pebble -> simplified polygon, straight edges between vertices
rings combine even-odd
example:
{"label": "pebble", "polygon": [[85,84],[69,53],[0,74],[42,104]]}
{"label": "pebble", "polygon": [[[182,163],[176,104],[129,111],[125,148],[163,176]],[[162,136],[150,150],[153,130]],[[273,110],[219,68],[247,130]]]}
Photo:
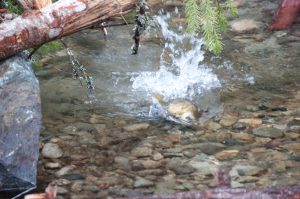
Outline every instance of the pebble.
{"label": "pebble", "polygon": [[250,143],[254,142],[255,138],[253,135],[246,133],[233,133],[232,131],[231,136],[232,134],[232,139],[235,140],[239,141],[241,143]]}
{"label": "pebble", "polygon": [[184,121],[197,120],[200,116],[200,114],[197,107],[191,102],[187,100],[179,99],[178,99],[169,103],[167,110],[170,115],[175,116],[175,117]]}
{"label": "pebble", "polygon": [[256,127],[257,127],[262,124],[262,120],[257,118],[248,118],[246,119],[241,119],[237,121],[240,123],[244,123],[250,125],[250,126],[255,128]]}
{"label": "pebble", "polygon": [[247,164],[244,165],[242,164],[238,164],[234,166],[231,170],[229,174],[232,177],[230,178],[234,178],[238,176],[252,176],[257,175],[264,170],[264,169],[257,166],[247,165],[249,164],[245,165]]}
{"label": "pebble", "polygon": [[57,187],[57,194],[60,195],[65,195],[69,193],[68,189],[67,189],[63,187],[59,187],[61,186]]}
{"label": "pebble", "polygon": [[136,147],[138,148],[134,148],[131,153],[132,155],[139,158],[140,157],[147,157],[152,156],[152,149],[148,147]]}
{"label": "pebble", "polygon": [[155,169],[161,166],[161,163],[157,161],[151,160],[142,160],[141,162],[144,168],[147,169]]}
{"label": "pebble", "polygon": [[298,154],[300,154],[300,143],[298,142],[293,142],[295,143],[290,143],[282,145],[281,147],[290,151],[292,151]]}
{"label": "pebble", "polygon": [[291,131],[297,131],[299,134],[300,130],[300,118],[294,118],[290,121],[289,121],[287,125],[288,125],[288,130]]}
{"label": "pebble", "polygon": [[156,152],[155,154],[154,152],[153,159],[153,160],[158,161],[164,159],[164,156],[160,153]]}
{"label": "pebble", "polygon": [[197,155],[190,160],[188,164],[189,165],[193,168],[197,170],[197,175],[214,175],[216,172],[219,164],[220,164],[218,160],[213,157],[209,157],[209,156],[202,154],[201,155]]}
{"label": "pebble", "polygon": [[124,168],[129,168],[130,167],[129,163],[129,159],[125,157],[119,156],[118,156],[114,158],[114,162],[119,166],[123,167]]}
{"label": "pebble", "polygon": [[209,123],[205,126],[210,130],[215,131],[221,128],[221,125],[215,122],[207,122]]}
{"label": "pebble", "polygon": [[143,130],[147,129],[150,125],[147,123],[141,123],[137,124],[133,124],[129,125],[123,127],[124,130],[129,132]]}
{"label": "pebble", "polygon": [[48,162],[45,164],[45,168],[50,169],[57,169],[62,167],[62,165],[58,162]]}
{"label": "pebble", "polygon": [[239,153],[239,151],[237,150],[225,150],[221,151],[217,153],[214,155],[217,159],[222,160],[232,159],[232,158],[236,157]]}
{"label": "pebble", "polygon": [[259,127],[254,129],[253,130],[253,134],[257,136],[263,137],[274,138],[278,138],[283,136],[284,135],[282,130],[272,127]]}
{"label": "pebble", "polygon": [[236,32],[237,33],[242,33],[251,31],[255,30],[259,28],[258,22],[257,22],[252,19],[243,19],[241,20],[237,20],[230,23],[232,31]]}
{"label": "pebble", "polygon": [[180,159],[179,158],[175,158],[170,161],[169,161],[167,165],[168,169],[169,169],[175,172],[176,175],[184,175],[192,173],[195,171],[195,170],[196,169],[191,166],[187,164]]}
{"label": "pebble", "polygon": [[61,148],[57,144],[53,143],[46,143],[43,148],[42,151],[42,155],[46,158],[50,158],[52,159],[59,158],[63,156],[63,152]]}
{"label": "pebble", "polygon": [[74,192],[81,192],[83,187],[84,182],[82,181],[74,181],[71,187],[71,191]]}
{"label": "pebble", "polygon": [[204,143],[197,144],[198,148],[204,153],[210,155],[212,155],[226,148],[226,146],[220,143],[208,142]]}
{"label": "pebble", "polygon": [[64,175],[68,173],[77,167],[74,165],[69,165],[67,166],[66,166],[62,168],[55,173],[56,176],[59,177]]}
{"label": "pebble", "polygon": [[225,116],[224,115],[220,121],[220,124],[226,127],[232,126],[232,125],[236,123],[238,118],[236,116],[226,115]]}
{"label": "pebble", "polygon": [[134,187],[136,188],[149,187],[154,186],[154,183],[151,181],[144,178],[138,177],[137,177],[134,183]]}

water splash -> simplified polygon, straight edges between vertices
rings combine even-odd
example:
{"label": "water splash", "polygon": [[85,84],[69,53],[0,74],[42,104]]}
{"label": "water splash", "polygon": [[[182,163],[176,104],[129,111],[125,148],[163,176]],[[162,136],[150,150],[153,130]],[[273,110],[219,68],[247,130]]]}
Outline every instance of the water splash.
{"label": "water splash", "polygon": [[157,22],[160,24],[163,37],[166,41],[161,57],[159,70],[154,72],[147,71],[139,73],[138,75],[133,75],[131,79],[132,83],[132,89],[135,91],[143,91],[149,94],[149,95],[158,94],[163,97],[164,100],[169,100],[177,98],[184,98],[192,100],[195,96],[199,96],[205,92],[215,88],[221,87],[221,84],[218,78],[213,72],[213,71],[203,64],[201,64],[204,58],[204,51],[201,49],[203,44],[203,40],[184,33],[180,34],[170,28],[167,21],[170,19],[170,14],[167,14],[156,17]]}

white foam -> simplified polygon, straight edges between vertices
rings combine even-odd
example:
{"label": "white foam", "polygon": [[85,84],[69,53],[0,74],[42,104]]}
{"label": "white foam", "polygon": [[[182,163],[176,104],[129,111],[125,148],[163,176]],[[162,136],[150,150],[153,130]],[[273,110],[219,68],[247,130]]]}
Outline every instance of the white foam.
{"label": "white foam", "polygon": [[201,48],[203,43],[202,39],[191,36],[185,33],[181,34],[171,30],[168,25],[167,20],[171,17],[168,13],[167,15],[157,17],[157,20],[161,27],[162,34],[166,40],[164,51],[166,51],[171,60],[171,63],[166,63],[163,59],[162,55],[159,70],[154,72],[146,71],[133,76],[131,79],[132,83],[132,87],[134,91],[144,91],[151,95],[152,94],[158,94],[167,100],[175,98],[186,98],[191,99],[195,96],[199,96],[203,92],[222,86],[218,78],[213,72],[213,71],[200,62],[204,60],[204,52]]}

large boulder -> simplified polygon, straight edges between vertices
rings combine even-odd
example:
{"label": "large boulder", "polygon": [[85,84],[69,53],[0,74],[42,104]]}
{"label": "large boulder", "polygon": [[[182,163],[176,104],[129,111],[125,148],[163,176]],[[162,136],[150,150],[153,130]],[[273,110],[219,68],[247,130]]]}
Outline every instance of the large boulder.
{"label": "large boulder", "polygon": [[0,191],[25,190],[34,187],[36,183],[37,165],[39,150],[39,133],[41,125],[41,108],[39,83],[32,69],[31,64],[23,55],[19,55],[10,58],[4,61],[0,62]]}

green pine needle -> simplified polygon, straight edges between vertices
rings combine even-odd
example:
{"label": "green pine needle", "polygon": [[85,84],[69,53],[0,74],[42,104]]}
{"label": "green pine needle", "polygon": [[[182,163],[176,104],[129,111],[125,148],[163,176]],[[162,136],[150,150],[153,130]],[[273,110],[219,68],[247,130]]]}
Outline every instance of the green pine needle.
{"label": "green pine needle", "polygon": [[187,32],[191,34],[197,32],[201,32],[203,36],[204,41],[204,45],[206,49],[216,54],[222,53],[223,48],[221,32],[227,31],[228,27],[228,22],[225,16],[225,11],[229,11],[232,16],[237,16],[237,9],[233,1],[234,0],[226,0],[224,8],[219,4],[218,0],[184,0],[185,8],[185,13],[188,23]]}

